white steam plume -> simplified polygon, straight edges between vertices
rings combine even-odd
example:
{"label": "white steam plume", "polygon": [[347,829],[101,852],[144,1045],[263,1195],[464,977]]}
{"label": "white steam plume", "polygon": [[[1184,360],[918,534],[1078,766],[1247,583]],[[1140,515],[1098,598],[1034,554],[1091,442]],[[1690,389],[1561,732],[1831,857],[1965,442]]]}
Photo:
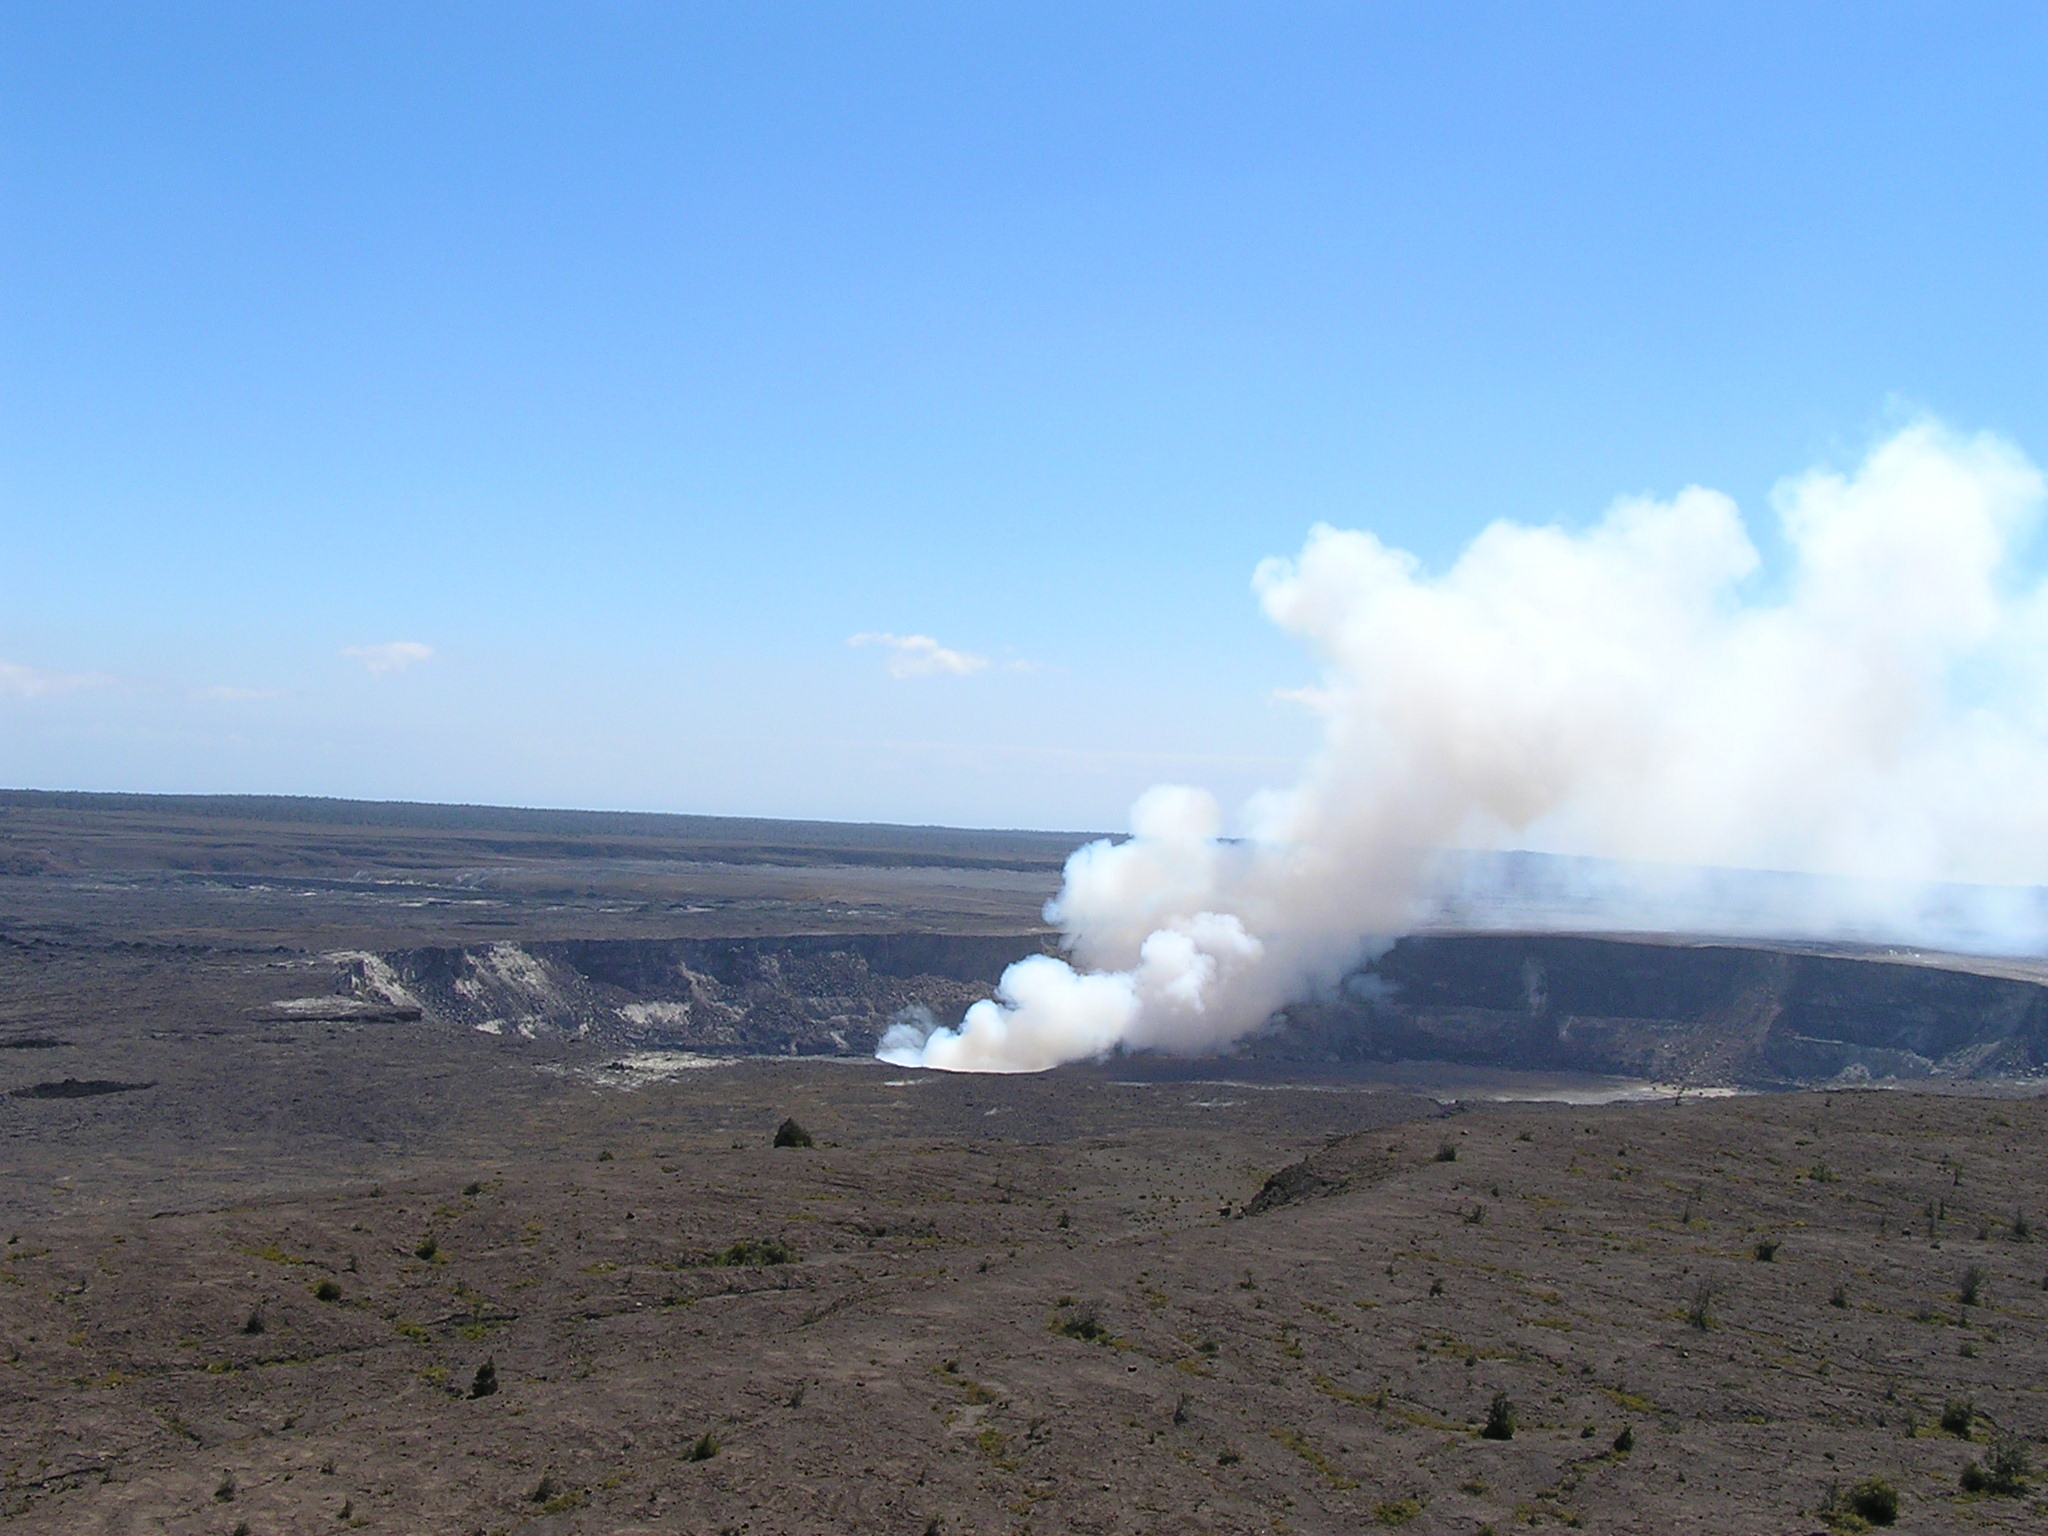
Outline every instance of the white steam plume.
{"label": "white steam plume", "polygon": [[[1037,956],[1007,970],[997,1000],[975,1005],[956,1029],[890,1031],[880,1053],[895,1063],[961,1070],[1030,1071],[1127,1047],[1203,1054],[1262,1024],[1277,1007],[1341,976],[1371,945],[1431,919],[1453,850],[1520,848],[1675,866],[1811,872],[1814,907],[1785,921],[1824,934],[1910,918],[1926,881],[2033,884],[2048,878],[2048,587],[2014,568],[2044,493],[2041,476],[2016,449],[1988,435],[1965,440],[1927,422],[1882,443],[1852,477],[1818,471],[1780,484],[1773,498],[1793,560],[1781,592],[1756,591],[1760,558],[1729,498],[1695,487],[1667,502],[1622,500],[1588,531],[1494,523],[1440,576],[1367,533],[1316,527],[1298,560],[1265,562],[1254,582],[1267,614],[1321,655],[1325,680],[1301,696],[1324,717],[1325,741],[1296,786],[1252,801],[1241,840],[1224,840],[1218,805],[1199,789],[1157,787],[1136,803],[1130,840],[1077,850],[1048,916],[1062,927],[1074,964]],[[1653,928],[1684,915],[1668,879],[1645,922],[1612,899],[1590,925]],[[1464,855],[1461,898],[1485,862]]]}

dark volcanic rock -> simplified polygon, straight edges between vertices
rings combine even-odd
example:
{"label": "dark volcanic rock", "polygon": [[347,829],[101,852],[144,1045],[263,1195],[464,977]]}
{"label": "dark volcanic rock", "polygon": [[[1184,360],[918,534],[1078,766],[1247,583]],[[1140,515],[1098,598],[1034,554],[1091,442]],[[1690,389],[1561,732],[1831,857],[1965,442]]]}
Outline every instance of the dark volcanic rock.
{"label": "dark volcanic rock", "polygon": [[349,997],[337,996],[330,999],[292,999],[285,1005],[251,1011],[251,1017],[264,1023],[405,1023],[419,1021],[425,1013],[421,1007],[409,1005],[383,1005]]}
{"label": "dark volcanic rock", "polygon": [[154,1088],[155,1082],[124,1082],[115,1080],[66,1078],[60,1081],[47,1081],[11,1090],[11,1097],[34,1099],[73,1099],[131,1092]]}
{"label": "dark volcanic rock", "polygon": [[1263,1186],[1245,1207],[1244,1215],[1256,1216],[1296,1201],[1325,1193],[1340,1186],[1336,1182],[1325,1178],[1314,1169],[1307,1158],[1280,1169],[1268,1177]]}
{"label": "dark volcanic rock", "polygon": [[1618,1074],[1682,1083],[1780,1087],[1821,1081],[1947,1077],[2027,1077],[2048,1068],[2048,987],[2037,980],[1878,954],[1820,953],[1788,947],[1552,935],[1460,935],[1409,937],[1348,979],[1334,997],[1288,1009],[1277,1027],[1246,1045],[1249,1060],[1294,1065],[1434,1059],[1488,1067]]}

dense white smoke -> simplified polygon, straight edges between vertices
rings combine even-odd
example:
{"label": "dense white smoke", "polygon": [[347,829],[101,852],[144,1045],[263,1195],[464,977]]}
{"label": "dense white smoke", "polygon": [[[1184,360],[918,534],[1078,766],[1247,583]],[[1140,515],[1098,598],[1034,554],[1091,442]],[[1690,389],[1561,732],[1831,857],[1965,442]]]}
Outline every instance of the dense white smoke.
{"label": "dense white smoke", "polygon": [[[1813,872],[1782,921],[1809,933],[1870,933],[1910,924],[1931,881],[2027,886],[2048,879],[2048,587],[2015,569],[2043,493],[2041,476],[2012,446],[1920,424],[1883,443],[1852,477],[1819,471],[1782,483],[1773,494],[1792,562],[1780,587],[1765,586],[1758,552],[1728,497],[1695,487],[1669,501],[1623,500],[1587,531],[1494,523],[1440,576],[1367,533],[1316,527],[1297,560],[1265,562],[1254,582],[1267,614],[1323,658],[1324,681],[1299,696],[1325,720],[1324,743],[1294,788],[1254,799],[1231,840],[1214,799],[1195,788],[1157,787],[1136,803],[1130,840],[1079,849],[1048,915],[1064,930],[1073,964],[1042,956],[1018,963],[956,1029],[890,1031],[881,1054],[895,1063],[962,1070],[1030,1071],[1127,1047],[1200,1054],[1224,1045],[1354,964],[1372,945],[1467,904],[1501,862],[1443,850],[1533,849],[1636,864],[1591,863],[1606,900],[1580,904],[1577,926],[1660,927],[1688,916],[1672,867]],[[1663,867],[1642,921],[1629,921],[1627,868]]]}

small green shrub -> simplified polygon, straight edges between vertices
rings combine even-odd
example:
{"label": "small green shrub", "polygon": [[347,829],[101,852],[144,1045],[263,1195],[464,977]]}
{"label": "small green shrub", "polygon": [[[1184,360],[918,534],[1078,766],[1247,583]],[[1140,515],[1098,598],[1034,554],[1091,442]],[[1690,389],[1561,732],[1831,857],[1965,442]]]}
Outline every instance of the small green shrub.
{"label": "small green shrub", "polygon": [[437,1239],[429,1233],[415,1248],[414,1255],[418,1259],[429,1262],[435,1260],[439,1253]]}
{"label": "small green shrub", "polygon": [[1775,1237],[1766,1237],[1758,1240],[1754,1245],[1752,1250],[1754,1258],[1757,1262],[1774,1262],[1776,1254],[1781,1246],[1781,1240]]}
{"label": "small green shrub", "polygon": [[1991,1478],[1991,1492],[2016,1496],[2026,1491],[2026,1480],[2032,1472],[2029,1452],[2025,1443],[2016,1436],[2006,1436],[1997,1443],[1987,1459],[1987,1469]]}
{"label": "small green shrub", "polygon": [[1965,1269],[1959,1284],[1958,1299],[1964,1307],[1972,1307],[1979,1304],[1988,1275],[1982,1266],[1972,1264]]}
{"label": "small green shrub", "polygon": [[469,1396],[472,1401],[497,1393],[499,1386],[493,1358],[487,1357],[486,1361],[479,1366],[474,1374]]}
{"label": "small green shrub", "polygon": [[1720,1284],[1710,1277],[1702,1276],[1694,1284],[1685,1313],[1686,1321],[1697,1330],[1704,1332],[1713,1327],[1712,1306],[1720,1292]]}
{"label": "small green shrub", "polygon": [[1939,1419],[1940,1428],[1945,1432],[1963,1439],[1970,1438],[1974,1420],[1974,1408],[1969,1400],[1952,1400],[1945,1404]]}
{"label": "small green shrub", "polygon": [[1837,1283],[1830,1293],[1829,1304],[1833,1307],[1840,1309],[1845,1309],[1849,1306],[1848,1296],[1845,1284]]}
{"label": "small green shrub", "polygon": [[317,1300],[330,1303],[339,1301],[342,1296],[342,1289],[336,1281],[330,1278],[319,1281],[312,1289]]}
{"label": "small green shrub", "polygon": [[1094,1308],[1086,1304],[1074,1304],[1062,1315],[1055,1315],[1050,1326],[1052,1331],[1068,1338],[1090,1343],[1107,1343],[1111,1337],[1110,1331],[1101,1323]]}
{"label": "small green shrub", "polygon": [[809,1148],[814,1146],[813,1136],[793,1118],[787,1118],[777,1127],[771,1144],[777,1148]]}
{"label": "small green shrub", "polygon": [[1446,1140],[1441,1142],[1434,1156],[1434,1161],[1441,1163],[1455,1162],[1458,1157],[1458,1149],[1452,1142]]}
{"label": "small green shrub", "polygon": [[464,1187],[462,1192],[465,1197],[474,1197],[481,1194],[483,1187],[481,1182],[473,1181]]}
{"label": "small green shrub", "polygon": [[1512,1402],[1505,1392],[1496,1392],[1490,1402],[1487,1417],[1481,1432],[1482,1438],[1506,1442],[1514,1437],[1516,1418]]}
{"label": "small green shrub", "polygon": [[578,1508],[584,1501],[584,1493],[580,1490],[566,1488],[551,1475],[544,1475],[528,1497],[529,1502],[540,1505],[542,1514],[557,1514]]}
{"label": "small green shrub", "polygon": [[1612,1448],[1616,1453],[1625,1455],[1631,1452],[1634,1446],[1633,1428],[1625,1425],[1612,1441]]}
{"label": "small green shrub", "polygon": [[2027,1479],[2031,1472],[2030,1455],[2024,1442],[2015,1437],[2004,1437],[1993,1447],[1982,1466],[1973,1459],[1966,1463],[1960,1479],[1963,1491],[2013,1497],[2023,1495],[2027,1490]]}
{"label": "small green shrub", "polygon": [[686,1454],[686,1460],[693,1462],[702,1462],[713,1458],[719,1453],[720,1445],[713,1432],[707,1431],[691,1446]]}
{"label": "small green shrub", "polygon": [[794,1252],[779,1240],[770,1238],[758,1240],[742,1240],[709,1257],[707,1263],[714,1267],[774,1266],[792,1262],[795,1258]]}
{"label": "small green shrub", "polygon": [[1874,1525],[1890,1525],[1896,1522],[1899,1511],[1899,1497],[1897,1491],[1884,1479],[1873,1477],[1862,1480],[1849,1488],[1843,1498],[1843,1503],[1849,1511]]}

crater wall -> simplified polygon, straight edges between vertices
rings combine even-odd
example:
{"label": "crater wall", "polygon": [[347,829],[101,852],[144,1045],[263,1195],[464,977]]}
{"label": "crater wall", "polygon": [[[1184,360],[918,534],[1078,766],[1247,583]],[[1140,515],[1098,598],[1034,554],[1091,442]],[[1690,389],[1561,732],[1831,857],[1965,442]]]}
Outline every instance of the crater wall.
{"label": "crater wall", "polygon": [[[1326,997],[1289,1008],[1238,1048],[1241,1061],[1304,1071],[1372,1062],[1419,1060],[1530,1070],[1594,1072],[1704,1085],[1787,1087],[1832,1081],[2029,1077],[2048,1069],[2048,985],[2023,974],[1992,974],[1979,964],[1721,943],[1555,935],[1478,934],[1406,937]],[[921,1008],[943,1023],[991,993],[1006,964],[1052,947],[1050,936],[881,933],[733,939],[601,940],[437,946],[344,957],[343,989],[361,999],[421,1008],[431,1019],[488,1031],[729,1054],[869,1055],[889,1023]]]}

